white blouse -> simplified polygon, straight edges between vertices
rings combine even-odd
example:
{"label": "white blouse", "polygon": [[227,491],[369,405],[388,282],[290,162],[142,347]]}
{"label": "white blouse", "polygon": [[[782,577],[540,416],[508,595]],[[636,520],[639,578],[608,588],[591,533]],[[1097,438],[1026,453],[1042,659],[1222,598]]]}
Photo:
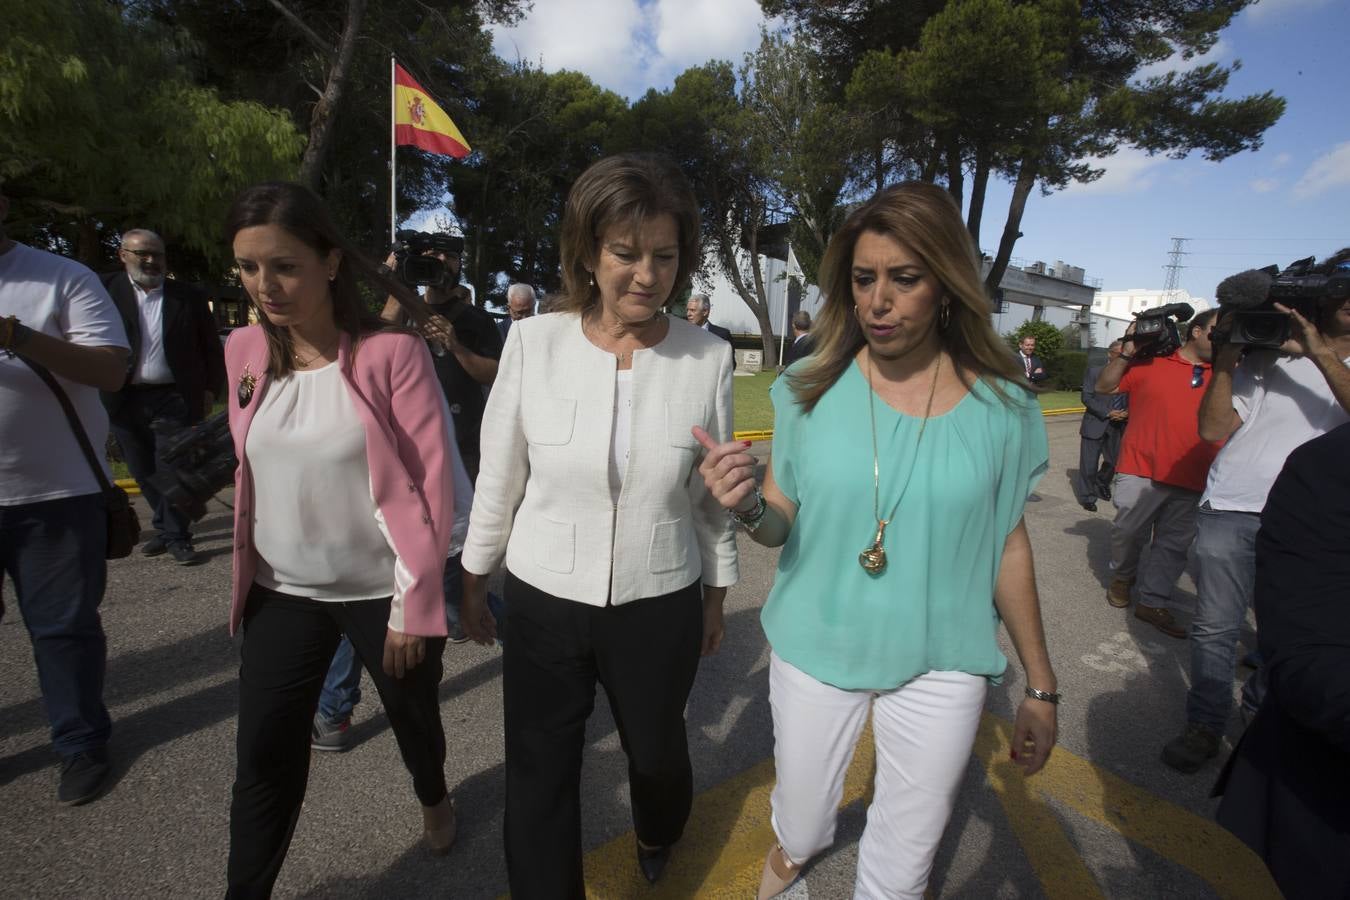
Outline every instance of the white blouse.
{"label": "white blouse", "polygon": [[617,503],[621,492],[630,454],[633,377],[632,370],[616,370],[615,395],[609,472],[612,500]]}
{"label": "white blouse", "polygon": [[[253,478],[254,495],[252,528],[259,561],[255,580],[263,586],[283,593],[324,601],[351,601],[395,595],[396,556],[373,498],[364,430],[336,361],[320,369],[294,372],[269,384],[247,434],[246,451]],[[391,611],[390,628],[401,629],[401,609]]]}

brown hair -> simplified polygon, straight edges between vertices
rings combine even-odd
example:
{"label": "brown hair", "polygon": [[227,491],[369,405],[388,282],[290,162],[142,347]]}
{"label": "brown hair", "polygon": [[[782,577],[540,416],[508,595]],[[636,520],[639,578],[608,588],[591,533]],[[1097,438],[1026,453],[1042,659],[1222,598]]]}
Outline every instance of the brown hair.
{"label": "brown hair", "polygon": [[[393,294],[418,325],[426,324],[428,313],[421,299],[401,282],[378,271],[374,262],[358,251],[340,234],[319,197],[302,185],[286,182],[269,182],[247,188],[235,199],[226,217],[225,240],[231,245],[237,233],[245,228],[263,225],[277,225],[323,256],[337,248],[342,254],[331,288],[334,319],[340,331],[346,332],[354,344],[365,334],[390,328],[389,324],[371,312],[362,298],[359,285],[363,281],[384,294]],[[288,329],[273,325],[260,310],[258,319],[266,337],[269,350],[268,372],[275,378],[294,370],[291,338]]]}
{"label": "brown hair", "polygon": [[[626,225],[636,233],[644,221],[669,213],[676,222],[679,246],[678,270],[670,297],[679,296],[685,289],[699,260],[700,220],[698,204],[689,182],[671,159],[655,154],[621,154],[603,158],[586,169],[573,185],[566,201],[560,243],[563,295],[550,311],[582,314],[597,303],[600,295],[591,277],[599,258],[599,239],[611,226]],[[662,297],[663,305],[670,300]]]}
{"label": "brown hair", "polygon": [[798,402],[809,412],[844,372],[866,340],[853,310],[852,264],[855,245],[863,233],[872,232],[892,237],[906,247],[940,282],[947,302],[947,324],[938,330],[939,341],[955,362],[959,376],[970,388],[975,377],[983,379],[1003,401],[1008,399],[1000,381],[1012,382],[1034,394],[1022,371],[990,323],[991,308],[980,274],[979,256],[953,199],[946,190],[924,182],[907,182],[883,190],[852,213],[831,239],[820,265],[820,286],[826,296],[812,331],[816,349],[808,362],[792,371],[789,383]]}

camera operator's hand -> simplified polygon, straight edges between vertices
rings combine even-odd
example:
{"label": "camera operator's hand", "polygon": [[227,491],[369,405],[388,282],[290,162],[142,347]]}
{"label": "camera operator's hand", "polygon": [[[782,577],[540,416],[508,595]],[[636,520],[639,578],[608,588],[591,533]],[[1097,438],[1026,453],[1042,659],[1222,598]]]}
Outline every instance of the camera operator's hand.
{"label": "camera operator's hand", "polygon": [[453,325],[443,316],[433,313],[426,324],[421,330],[423,335],[426,339],[440,343],[448,351],[453,352],[458,342]]}
{"label": "camera operator's hand", "polygon": [[1279,311],[1288,314],[1291,320],[1291,336],[1279,348],[1281,352],[1295,356],[1316,356],[1327,350],[1328,346],[1317,327],[1296,310],[1275,302],[1274,307]]}
{"label": "camera operator's hand", "polygon": [[403,678],[406,672],[414,668],[422,662],[425,654],[425,641],[423,637],[388,629],[384,646],[382,667],[385,674],[399,679]]}

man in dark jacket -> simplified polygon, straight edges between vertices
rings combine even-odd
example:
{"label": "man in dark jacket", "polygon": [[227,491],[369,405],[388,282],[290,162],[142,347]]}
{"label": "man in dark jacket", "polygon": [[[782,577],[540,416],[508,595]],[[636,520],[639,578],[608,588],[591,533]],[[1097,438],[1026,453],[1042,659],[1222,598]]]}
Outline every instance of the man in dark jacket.
{"label": "man in dark jacket", "polygon": [[1048,376],[1042,360],[1035,354],[1036,340],[1034,336],[1028,335],[1020,338],[1017,356],[1019,365],[1024,369],[1024,373],[1028,380],[1035,384],[1045,381]]}
{"label": "man in dark jacket", "polygon": [[791,323],[793,334],[793,341],[787,348],[782,361],[782,367],[786,368],[798,360],[812,354],[814,347],[813,337],[810,333],[812,322],[810,314],[804,310],[800,310],[792,316]]}
{"label": "man in dark jacket", "polygon": [[[1101,395],[1096,392],[1095,385],[1103,367],[1097,366],[1088,369],[1084,377],[1080,396],[1086,410],[1080,423],[1080,462],[1075,487],[1078,502],[1086,511],[1097,512],[1096,499],[1111,500],[1110,486],[1128,413],[1128,395]],[[1117,340],[1108,347],[1108,361],[1119,358],[1122,344]]]}
{"label": "man in dark jacket", "polygon": [[192,565],[201,559],[193,547],[189,517],[167,502],[149,479],[166,467],[162,455],[169,437],[183,428],[201,421],[225,388],[223,347],[205,297],[182,283],[165,277],[167,266],[164,241],[151,230],[135,229],[125,232],[117,255],[125,270],[107,275],[102,279],[121,316],[131,346],[127,382],[120,390],[102,394],[112,430],[130,471],[152,511],[153,534],[141,549],[147,557],[168,553],[178,564]]}
{"label": "man in dark jacket", "polygon": [[1350,692],[1350,486],[1350,427],[1348,423],[1293,450],[1268,496],[1256,542],[1255,607],[1260,624],[1259,645],[1268,678],[1268,690],[1257,715],[1237,747],[1214,791],[1224,794],[1217,820],[1262,857],[1283,894],[1290,898],[1350,898]]}

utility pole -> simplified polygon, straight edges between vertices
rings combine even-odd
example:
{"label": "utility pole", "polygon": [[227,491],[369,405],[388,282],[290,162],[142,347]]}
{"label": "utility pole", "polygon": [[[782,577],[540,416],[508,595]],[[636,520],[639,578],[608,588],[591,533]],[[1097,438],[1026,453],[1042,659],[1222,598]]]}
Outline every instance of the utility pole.
{"label": "utility pole", "polygon": [[1163,290],[1162,305],[1174,302],[1179,286],[1181,271],[1184,267],[1181,262],[1181,258],[1185,255],[1189,255],[1184,249],[1185,244],[1190,239],[1182,237],[1172,237],[1172,248],[1169,255],[1169,263],[1164,267],[1167,273]]}

